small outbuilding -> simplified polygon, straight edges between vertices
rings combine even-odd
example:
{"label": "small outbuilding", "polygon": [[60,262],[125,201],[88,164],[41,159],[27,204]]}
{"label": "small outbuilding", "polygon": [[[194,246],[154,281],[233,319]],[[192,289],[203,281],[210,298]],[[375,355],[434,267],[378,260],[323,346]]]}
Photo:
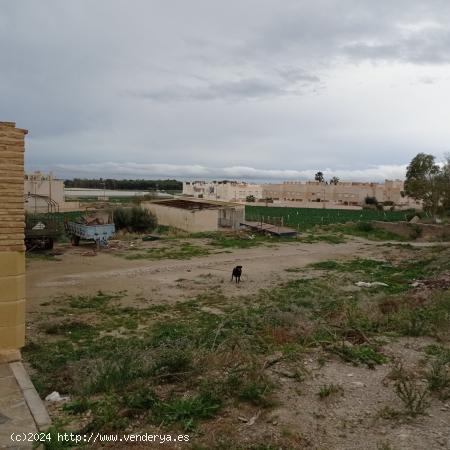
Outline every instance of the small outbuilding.
{"label": "small outbuilding", "polygon": [[179,229],[188,232],[194,232],[217,231],[223,229],[238,229],[245,218],[245,206],[241,204],[212,201],[201,201],[181,199],[173,199],[171,200],[165,200],[149,202],[143,202],[141,206],[155,214],[159,224]]}

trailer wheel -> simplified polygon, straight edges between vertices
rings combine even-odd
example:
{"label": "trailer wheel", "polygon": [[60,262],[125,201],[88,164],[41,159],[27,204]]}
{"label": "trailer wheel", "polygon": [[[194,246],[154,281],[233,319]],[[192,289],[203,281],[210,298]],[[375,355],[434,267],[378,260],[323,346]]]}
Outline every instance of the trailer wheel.
{"label": "trailer wheel", "polygon": [[49,250],[53,249],[54,245],[54,241],[53,238],[47,238],[46,242],[45,243],[45,247],[44,245],[45,250]]}
{"label": "trailer wheel", "polygon": [[71,237],[71,241],[72,245],[77,246],[78,246],[80,241],[80,237],[75,235],[72,235]]}

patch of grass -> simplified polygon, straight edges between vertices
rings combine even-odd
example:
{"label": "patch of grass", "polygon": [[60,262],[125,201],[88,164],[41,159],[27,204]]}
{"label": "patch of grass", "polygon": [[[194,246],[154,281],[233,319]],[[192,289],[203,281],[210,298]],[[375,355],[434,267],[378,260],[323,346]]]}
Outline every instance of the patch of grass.
{"label": "patch of grass", "polygon": [[159,321],[151,328],[149,344],[153,347],[159,347],[183,349],[190,346],[194,338],[195,330],[187,324],[179,322],[173,322]]}
{"label": "patch of grass", "polygon": [[85,426],[82,430],[83,433],[91,432],[95,430],[118,432],[126,430],[130,423],[130,418],[121,414],[121,410],[122,404],[120,398],[117,396],[108,396],[102,398],[102,400],[96,402],[92,409],[92,421]]}
{"label": "patch of grass", "polygon": [[450,396],[450,368],[445,361],[440,359],[437,359],[432,362],[430,367],[427,371],[425,376],[427,381],[428,389],[432,392],[437,394],[441,400],[447,400]]}
{"label": "patch of grass", "polygon": [[336,244],[345,243],[346,241],[345,237],[341,234],[311,234],[300,237],[296,240],[302,243],[311,243],[324,242],[332,244]]}
{"label": "patch of grass", "polygon": [[326,261],[323,261],[311,264],[310,267],[320,270],[341,270],[342,272],[342,264],[336,261],[330,260]]}
{"label": "patch of grass", "polygon": [[192,370],[192,358],[188,351],[184,350],[170,349],[164,349],[156,358],[152,366],[152,374],[162,380],[170,382],[180,381],[185,378],[188,373]]}
{"label": "patch of grass", "polygon": [[425,349],[425,353],[428,355],[437,357],[438,358],[447,364],[450,363],[450,349],[445,347],[441,345],[431,344],[433,345],[428,345]]}
{"label": "patch of grass", "polygon": [[87,394],[103,393],[107,393],[115,391],[120,391],[141,378],[147,377],[151,373],[150,362],[142,358],[142,354],[135,351],[131,348],[120,348],[117,355],[106,355],[100,360],[94,361],[85,368],[85,376],[82,387],[82,391]]}
{"label": "patch of grass", "polygon": [[249,382],[240,387],[238,395],[238,398],[242,400],[253,404],[259,406],[268,406],[270,403],[267,398],[267,395],[270,389],[269,384],[262,382]]}
{"label": "patch of grass", "polygon": [[133,409],[140,410],[150,410],[154,407],[159,404],[159,399],[157,395],[152,387],[144,386],[135,391],[125,394],[123,399],[125,406]]}
{"label": "patch of grass", "polygon": [[387,357],[369,345],[365,344],[361,345],[337,345],[333,346],[330,350],[334,353],[340,356],[344,361],[351,362],[355,364],[366,364],[369,368],[373,368],[377,365],[387,362]]}
{"label": "patch of grass", "polygon": [[293,243],[297,242],[297,240],[290,237],[267,236],[262,234],[245,232],[226,233],[220,232],[203,232],[199,233],[194,233],[190,235],[190,237],[196,239],[200,238],[209,240],[209,245],[219,248],[226,249],[243,249],[250,248],[262,245]]}
{"label": "patch of grass", "polygon": [[129,254],[119,254],[129,260],[140,260],[144,259],[149,260],[161,260],[165,259],[188,260],[194,257],[205,256],[211,252],[207,248],[194,245],[190,243],[183,243],[179,246],[173,246],[157,247],[148,249],[144,252]]}
{"label": "patch of grass", "polygon": [[63,428],[58,424],[53,425],[45,431],[46,436],[48,433],[49,437],[39,442],[35,441],[33,447],[34,448],[41,448],[44,450],[58,450],[79,447],[75,440],[62,440],[58,439],[58,436],[71,432]]}
{"label": "patch of grass", "polygon": [[338,394],[343,395],[343,390],[342,386],[335,384],[331,383],[331,384],[322,385],[319,390],[317,394],[321,400],[328,398],[331,396],[334,396]]}
{"label": "patch of grass", "polygon": [[35,251],[28,251],[30,252],[26,252],[26,258],[27,262],[30,261],[61,261],[61,259],[54,257],[56,256],[52,253]]}
{"label": "patch of grass", "polygon": [[64,404],[63,406],[63,410],[68,412],[71,414],[80,414],[84,413],[88,411],[92,408],[95,403],[87,398],[83,397],[83,398],[76,400],[74,400],[69,403]]}
{"label": "patch of grass", "polygon": [[386,287],[376,288],[391,293],[399,293],[411,289],[410,283],[414,280],[424,278],[432,272],[428,266],[429,260],[406,262],[396,265],[386,261],[375,260],[371,259],[357,259],[345,261],[338,261],[330,260],[311,264],[310,267],[321,270],[334,271],[348,274],[354,281],[361,281],[362,277],[364,281],[375,282],[382,282],[389,285]]}
{"label": "patch of grass", "polygon": [[450,292],[446,291],[438,291],[430,296],[426,303],[419,307],[416,305],[411,306],[406,301],[398,311],[390,315],[388,319],[387,328],[408,336],[423,336],[427,335],[436,336],[441,332],[445,332],[449,329],[450,317]]}
{"label": "patch of grass", "polygon": [[96,295],[92,296],[78,296],[69,298],[69,307],[76,309],[100,309],[106,306],[112,299],[119,298],[119,296],[110,294],[103,293],[102,291],[98,291]]}
{"label": "patch of grass", "polygon": [[52,335],[64,335],[70,337],[70,339],[77,341],[83,339],[90,339],[98,334],[98,330],[93,326],[84,322],[79,321],[75,320],[70,320],[66,322],[51,323],[44,325],[43,330],[44,328],[45,333]]}
{"label": "patch of grass", "polygon": [[371,222],[356,222],[358,223],[333,225],[331,228],[333,231],[342,233],[346,235],[350,235],[355,236],[362,237],[369,240],[378,241],[407,241],[411,239],[400,235],[386,230],[374,227]]}
{"label": "patch of grass", "polygon": [[225,388],[228,393],[242,401],[247,402],[260,407],[267,407],[271,405],[270,394],[273,388],[272,384],[263,372],[259,370],[254,366],[248,366],[241,369],[237,369],[230,372],[225,382]]}
{"label": "patch of grass", "polygon": [[153,412],[153,421],[159,425],[162,424],[166,425],[178,423],[182,425],[185,431],[190,431],[194,429],[199,421],[209,419],[215,416],[222,406],[222,401],[215,394],[205,392],[198,395],[186,397],[178,397],[174,396],[165,401],[160,402]]}

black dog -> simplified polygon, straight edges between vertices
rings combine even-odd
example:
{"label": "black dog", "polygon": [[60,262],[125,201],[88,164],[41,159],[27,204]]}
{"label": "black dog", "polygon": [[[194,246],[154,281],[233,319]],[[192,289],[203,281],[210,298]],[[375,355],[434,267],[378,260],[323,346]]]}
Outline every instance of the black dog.
{"label": "black dog", "polygon": [[231,281],[233,281],[233,277],[235,278],[236,282],[236,283],[240,283],[240,278],[242,274],[242,266],[237,266],[233,269],[232,274]]}

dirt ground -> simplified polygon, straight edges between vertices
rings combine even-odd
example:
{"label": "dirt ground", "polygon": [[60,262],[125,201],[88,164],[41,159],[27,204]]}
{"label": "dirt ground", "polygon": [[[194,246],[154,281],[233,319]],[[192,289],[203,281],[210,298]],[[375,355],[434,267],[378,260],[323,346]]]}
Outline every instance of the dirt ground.
{"label": "dirt ground", "polygon": [[[214,434],[214,427],[241,437],[240,443],[251,442],[255,436],[271,442],[276,438],[284,444],[280,448],[299,448],[348,450],[353,449],[435,449],[450,448],[450,402],[433,402],[426,415],[406,421],[394,422],[380,418],[378,412],[385,406],[398,406],[388,375],[392,369],[391,364],[383,364],[373,369],[346,363],[334,356],[325,355],[319,350],[312,350],[299,364],[307,376],[300,384],[281,361],[268,367],[267,374],[277,382],[276,404],[272,409],[262,411],[255,407],[249,408],[243,418],[233,417],[225,411],[219,421],[214,422],[209,432]],[[128,260],[117,255],[117,250],[111,249],[94,254],[89,246],[73,247],[65,245],[58,248],[56,260],[32,260],[27,263],[27,294],[29,330],[34,328],[42,304],[62,295],[91,295],[100,290],[110,292],[126,291],[122,304],[136,307],[147,307],[152,304],[174,303],[219,289],[227,297],[251,294],[294,278],[296,274],[285,269],[299,268],[318,261],[360,258],[383,259],[387,246],[361,239],[350,239],[342,244],[331,244],[320,242],[309,244],[297,243],[228,250],[186,260]],[[393,359],[400,358],[407,364],[417,365],[423,357],[423,348],[434,341],[430,338],[403,337],[385,343],[384,352]],[[342,394],[318,401],[317,393],[321,386],[330,383],[342,386]],[[243,266],[242,282],[238,285],[230,281],[231,269],[238,264]],[[396,254],[399,260],[408,256],[399,248]],[[163,245],[156,242],[141,244],[148,248]]]}
{"label": "dirt ground", "polygon": [[[343,244],[335,245],[325,243],[305,244],[292,244],[220,251],[214,254],[185,260],[128,260],[117,256],[115,251],[105,250],[95,254],[88,245],[79,247],[61,246],[57,249],[63,254],[57,257],[58,261],[32,261],[27,267],[27,296],[29,312],[35,311],[41,301],[63,294],[72,295],[83,295],[94,294],[99,290],[116,291],[127,290],[127,301],[133,302],[136,297],[147,306],[149,302],[176,301],[194,296],[219,284],[224,284],[224,295],[245,295],[290,278],[287,268],[300,267],[318,261],[354,257],[372,257],[381,256],[383,251],[375,244],[371,244],[362,240],[354,240]],[[242,284],[237,285],[230,283],[231,269],[238,264],[243,266]],[[148,243],[141,246],[145,248],[159,247],[161,243]]]}

